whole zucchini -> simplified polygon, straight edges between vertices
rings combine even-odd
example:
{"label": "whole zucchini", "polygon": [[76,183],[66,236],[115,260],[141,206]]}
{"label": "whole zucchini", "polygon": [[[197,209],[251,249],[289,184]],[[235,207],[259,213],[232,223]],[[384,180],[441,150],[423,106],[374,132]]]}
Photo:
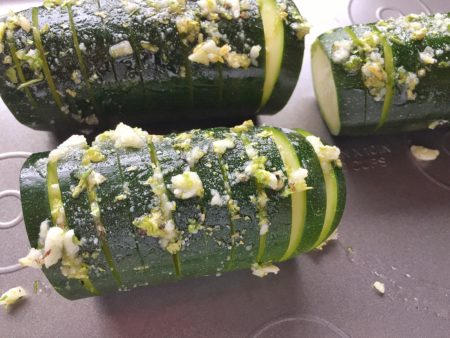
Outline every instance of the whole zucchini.
{"label": "whole zucchini", "polygon": [[169,281],[174,281],[191,276],[219,275],[223,272],[252,267],[254,274],[261,277],[279,269],[271,263],[283,261],[320,246],[335,230],[343,212],[345,201],[345,185],[337,148],[324,145],[320,139],[305,132],[268,127],[256,127],[249,121],[234,128],[215,128],[161,136],[149,135],[141,130],[120,123],[116,129],[100,134],[90,147],[83,136],[74,136],[49,153],[38,153],[31,156],[23,166],[20,182],[24,218],[32,250],[20,262],[23,266],[41,267],[57,291],[70,300]]}
{"label": "whole zucchini", "polygon": [[365,134],[399,132],[430,128],[450,120],[450,14],[437,14],[429,16],[412,14],[395,19],[383,20],[373,24],[351,26],[334,30],[321,35],[312,46],[312,65],[314,85],[321,112],[331,132],[335,135],[361,135]]}
{"label": "whole zucchini", "polygon": [[46,0],[43,6],[8,15],[0,25],[0,96],[20,122],[35,129],[62,131],[68,129],[86,134],[114,126],[120,121],[142,126],[185,119],[194,120],[236,120],[262,113],[272,114],[278,111],[286,104],[294,89],[300,73],[304,48],[304,37],[309,28],[291,0],[171,0],[167,1],[121,0],[58,1]]}

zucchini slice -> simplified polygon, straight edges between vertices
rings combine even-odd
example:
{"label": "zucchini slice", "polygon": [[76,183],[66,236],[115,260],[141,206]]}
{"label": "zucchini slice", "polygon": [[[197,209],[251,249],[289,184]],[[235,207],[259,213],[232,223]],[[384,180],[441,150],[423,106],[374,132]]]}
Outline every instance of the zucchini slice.
{"label": "zucchini slice", "polygon": [[[292,216],[292,222],[290,232],[290,238],[288,246],[281,258],[278,260],[284,261],[292,257],[299,246],[304,232],[307,210],[307,199],[306,190],[294,191],[291,194],[291,202],[292,208],[291,212]],[[286,135],[279,129],[271,127],[264,127],[264,129],[271,133],[273,139],[277,146],[284,163],[288,178],[289,181],[295,181],[294,174],[296,171],[303,169],[295,149]]]}

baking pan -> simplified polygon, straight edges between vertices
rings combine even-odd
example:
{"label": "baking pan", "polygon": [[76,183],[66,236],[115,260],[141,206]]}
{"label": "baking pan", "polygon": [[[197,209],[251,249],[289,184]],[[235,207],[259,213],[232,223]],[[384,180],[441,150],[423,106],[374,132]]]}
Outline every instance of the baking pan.
{"label": "baking pan", "polygon": [[[450,129],[444,129],[391,136],[332,139],[320,118],[313,94],[308,54],[305,59],[302,75],[294,95],[283,111],[274,116],[260,118],[259,122],[285,127],[302,127],[341,147],[348,186],[347,207],[339,231],[339,238],[323,249],[281,264],[279,275],[261,279],[254,277],[248,270],[226,274],[221,277],[209,277],[71,302],[56,294],[40,271],[28,269],[17,270],[16,261],[27,253],[29,246],[24,226],[20,219],[20,207],[17,190],[20,167],[26,153],[51,149],[58,143],[51,134],[32,130],[19,124],[0,101],[0,233],[0,292],[21,284],[31,295],[9,313],[0,313],[0,337],[283,337],[450,337]],[[450,3],[446,1],[419,0],[399,1],[375,0],[305,0],[296,2],[313,27],[308,46],[317,34],[333,27],[415,12],[450,11]],[[419,163],[410,155],[409,148],[413,144],[439,148],[442,154],[435,162]],[[10,7],[15,10],[42,2],[0,0],[0,14],[5,14]],[[376,280],[385,283],[386,291],[382,297],[371,286]],[[184,129],[184,125],[175,125],[173,129]]]}

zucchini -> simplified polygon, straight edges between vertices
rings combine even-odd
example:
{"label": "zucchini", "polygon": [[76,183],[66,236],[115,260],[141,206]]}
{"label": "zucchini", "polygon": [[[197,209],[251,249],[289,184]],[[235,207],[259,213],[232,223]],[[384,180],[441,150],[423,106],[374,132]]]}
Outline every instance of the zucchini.
{"label": "zucchini", "polygon": [[450,14],[439,14],[432,15],[412,14],[394,19],[382,20],[372,24],[351,26],[330,31],[319,36],[312,46],[312,68],[315,91],[322,115],[332,134],[337,135],[358,135],[412,131],[432,127],[450,119],[450,111],[447,106],[450,99],[450,47],[450,32],[448,28],[450,23]]}
{"label": "zucchini", "polygon": [[[28,256],[20,260],[23,265],[41,268],[58,292],[70,300],[185,278],[220,274],[225,271],[249,268],[259,277],[278,270],[272,263],[283,261],[321,245],[334,230],[342,215],[345,202],[345,186],[337,148],[323,145],[319,139],[305,132],[269,127],[256,127],[248,120],[242,125],[232,128],[216,128],[162,136],[149,135],[140,129],[119,124],[115,130],[104,132],[89,146],[83,136],[74,136],[49,153],[34,154],[26,161],[21,174],[21,189],[25,222],[32,248]],[[53,222],[47,233],[40,230],[41,222],[47,220]]]}
{"label": "zucchini", "polygon": [[0,95],[17,119],[24,124],[36,129],[64,132],[75,131],[87,134],[114,126],[121,121],[136,125],[172,122],[188,116],[190,120],[237,119],[262,114],[273,114],[285,105],[294,89],[300,73],[304,48],[304,37],[309,27],[291,0],[253,0],[242,3],[235,1],[202,2],[198,1],[158,2],[106,0],[61,3],[53,0],[45,2],[46,6],[34,8],[10,15],[0,22],[1,37],[0,44],[1,59],[0,66]]}

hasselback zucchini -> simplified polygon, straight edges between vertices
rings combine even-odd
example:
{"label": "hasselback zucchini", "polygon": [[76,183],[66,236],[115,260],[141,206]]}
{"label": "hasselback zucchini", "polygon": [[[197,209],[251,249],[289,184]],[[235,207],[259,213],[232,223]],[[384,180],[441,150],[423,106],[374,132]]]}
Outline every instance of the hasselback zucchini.
{"label": "hasselback zucchini", "polygon": [[312,65],[314,85],[321,112],[331,132],[335,135],[356,135],[408,131],[434,127],[450,120],[450,14],[439,14],[434,15],[412,14],[395,19],[383,20],[372,24],[351,26],[330,31],[321,35],[312,46]]}
{"label": "hasselback zucchini", "polygon": [[262,276],[279,270],[273,263],[282,261],[319,246],[332,234],[341,218],[345,202],[345,185],[337,148],[325,145],[318,138],[300,130],[289,130],[272,127],[255,127],[250,120],[234,128],[213,128],[163,136],[149,135],[141,130],[120,123],[116,129],[101,133],[89,147],[84,136],[73,136],[50,153],[33,154],[23,166],[20,182],[24,219],[32,248],[29,255],[20,260],[21,265],[41,268],[60,294],[70,299],[75,299],[169,281],[174,281],[191,276],[219,275],[223,272],[251,267],[255,275]]}
{"label": "hasselback zucchini", "polygon": [[301,68],[304,46],[304,37],[309,28],[291,0],[158,0],[154,1],[134,0],[111,0],[67,1],[45,0],[43,6],[11,14],[0,22],[0,96],[20,122],[35,129],[91,133],[95,130],[106,130],[121,121],[142,126],[154,123],[175,121],[185,117],[191,120],[231,119],[235,120],[253,116],[258,113],[271,114],[280,110],[287,102],[295,87]]}

